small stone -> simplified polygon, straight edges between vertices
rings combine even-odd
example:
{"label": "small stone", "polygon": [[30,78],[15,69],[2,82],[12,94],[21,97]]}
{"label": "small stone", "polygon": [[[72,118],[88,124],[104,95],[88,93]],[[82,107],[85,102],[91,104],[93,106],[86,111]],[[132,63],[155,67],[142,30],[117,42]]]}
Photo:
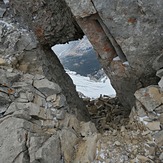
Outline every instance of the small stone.
{"label": "small stone", "polygon": [[117,130],[113,130],[113,136],[116,136],[117,134]]}
{"label": "small stone", "polygon": [[161,69],[157,71],[156,76],[157,76],[161,78],[163,75],[163,69]]}
{"label": "small stone", "polygon": [[150,160],[150,159],[142,155],[137,155],[137,159],[143,162],[151,161]]}
{"label": "small stone", "polygon": [[8,108],[9,104],[2,106],[0,106],[0,115],[4,114]]}
{"label": "small stone", "polygon": [[0,58],[0,65],[4,65],[6,62],[4,59]]}
{"label": "small stone", "polygon": [[[64,95],[62,93],[61,95],[57,95],[57,97],[55,101],[54,103],[53,101],[53,106],[56,107],[60,107],[58,108],[65,106],[66,106],[66,99]],[[55,99],[55,96],[54,97]]]}
{"label": "small stone", "polygon": [[80,133],[81,131],[81,135],[86,137],[93,134],[97,132],[97,130],[94,124],[95,123],[90,122],[84,123],[85,122],[81,122],[81,129]]}
{"label": "small stone", "polygon": [[57,120],[63,120],[65,118],[66,112],[64,109],[60,109],[62,110],[57,110],[57,112],[56,116]]}
{"label": "small stone", "polygon": [[[4,93],[1,93],[0,91],[0,106],[3,106],[10,103],[11,101],[8,95]],[[0,89],[1,91],[1,87]]]}
{"label": "small stone", "polygon": [[55,102],[57,98],[57,95],[55,94],[53,95],[51,95],[46,98],[46,101],[50,102],[48,101],[52,102]]}
{"label": "small stone", "polygon": [[114,144],[117,146],[120,146],[122,144],[118,141],[117,140]]}
{"label": "small stone", "polygon": [[156,70],[158,70],[162,68],[163,62],[163,53],[161,54],[154,60],[153,64],[153,68]]}
{"label": "small stone", "polygon": [[155,112],[160,114],[163,113],[163,105],[162,105],[158,107],[154,110]]}
{"label": "small stone", "polygon": [[125,126],[121,126],[121,132],[124,132],[126,130]]}
{"label": "small stone", "polygon": [[141,102],[145,107],[147,110],[147,111],[151,112],[157,108],[157,107],[161,105],[162,101],[161,102],[162,93],[161,95],[160,90],[158,86],[151,86],[144,88],[140,89],[134,94],[137,100]]}
{"label": "small stone", "polygon": [[156,131],[160,130],[160,122],[158,121],[155,121],[147,123],[146,127],[147,126],[151,131]]}
{"label": "small stone", "polygon": [[28,71],[29,65],[30,64],[22,64],[19,66],[19,70],[25,73]]}
{"label": "small stone", "polygon": [[40,106],[45,106],[46,103],[45,98],[44,98],[41,96],[36,94],[35,93],[34,100],[33,99],[34,103]]}
{"label": "small stone", "polygon": [[61,89],[58,84],[52,82],[46,79],[42,79],[40,80],[35,80],[33,85],[41,92],[45,95],[48,96],[55,94],[59,94],[61,91]]}
{"label": "small stone", "polygon": [[33,83],[33,80],[34,76],[30,74],[24,74],[21,79],[21,81],[25,81],[26,83],[31,84]]}
{"label": "small stone", "polygon": [[5,12],[6,12],[6,8],[0,8],[0,17],[2,18]]}
{"label": "small stone", "polygon": [[141,134],[144,136],[149,134],[150,133],[149,129],[148,131],[145,131]]}
{"label": "small stone", "polygon": [[163,89],[163,77],[161,77],[161,79],[158,84],[161,89]]}
{"label": "small stone", "polygon": [[151,145],[147,144],[145,146],[146,155],[148,156],[151,155],[155,155],[155,144],[149,144]]}
{"label": "small stone", "polygon": [[159,147],[161,147],[163,144],[163,130],[159,132],[154,135],[155,142],[156,142]]}
{"label": "small stone", "polygon": [[29,102],[32,102],[34,99],[34,94],[31,92],[26,92],[26,95]]}
{"label": "small stone", "polygon": [[163,152],[162,152],[159,157],[160,160],[163,161]]}
{"label": "small stone", "polygon": [[7,69],[8,72],[12,73],[14,69],[12,68]]}
{"label": "small stone", "polygon": [[40,80],[45,78],[45,76],[38,74],[36,74],[34,78],[34,80]]}
{"label": "small stone", "polygon": [[163,112],[159,117],[159,119],[158,119],[162,125],[163,123]]}

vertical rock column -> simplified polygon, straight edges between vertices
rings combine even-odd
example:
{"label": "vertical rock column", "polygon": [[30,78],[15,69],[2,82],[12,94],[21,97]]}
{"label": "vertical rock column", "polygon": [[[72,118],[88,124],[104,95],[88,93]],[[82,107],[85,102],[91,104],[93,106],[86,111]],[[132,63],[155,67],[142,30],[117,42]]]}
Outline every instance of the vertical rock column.
{"label": "vertical rock column", "polygon": [[127,108],[125,109],[130,109],[134,104],[135,99],[134,97],[134,93],[137,88],[138,87],[142,84],[136,85],[137,82],[139,84],[138,79],[129,65],[127,61],[127,59],[120,47],[114,38],[111,34],[109,30],[100,17],[97,12],[92,2],[88,0],[84,4],[83,2],[79,3],[78,1],[78,3],[74,0],[68,1],[70,0],[66,0],[67,3],[76,18],[77,21],[80,26],[92,44],[98,55],[99,61],[100,61],[105,72],[110,79],[112,84],[116,91],[120,101]]}

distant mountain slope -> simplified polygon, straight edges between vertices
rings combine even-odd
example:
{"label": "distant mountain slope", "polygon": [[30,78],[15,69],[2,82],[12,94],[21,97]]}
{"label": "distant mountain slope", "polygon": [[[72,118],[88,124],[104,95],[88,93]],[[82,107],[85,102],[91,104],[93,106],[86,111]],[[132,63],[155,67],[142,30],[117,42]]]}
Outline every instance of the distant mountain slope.
{"label": "distant mountain slope", "polygon": [[100,66],[98,59],[97,61],[97,56],[91,44],[87,38],[88,37],[84,36],[83,39],[76,41],[70,42],[67,44],[57,45],[53,47],[52,48],[59,58],[65,69],[70,69],[68,70],[74,71],[81,75],[86,76],[90,74],[90,75],[94,75],[95,74],[101,69],[101,64]]}

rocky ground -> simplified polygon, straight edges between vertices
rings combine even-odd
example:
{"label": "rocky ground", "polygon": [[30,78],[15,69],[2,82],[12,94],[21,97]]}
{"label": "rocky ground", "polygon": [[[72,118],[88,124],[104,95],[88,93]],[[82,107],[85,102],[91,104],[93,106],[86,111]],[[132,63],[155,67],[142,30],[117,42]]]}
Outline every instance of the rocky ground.
{"label": "rocky ground", "polygon": [[[47,79],[42,73],[42,68],[35,53],[40,54],[40,51],[34,52],[37,48],[37,41],[34,36],[33,33],[19,27],[19,24],[9,18],[0,18],[0,109],[0,163],[91,163],[159,163],[163,162],[163,67],[162,69],[163,53],[154,61],[153,67],[157,72],[157,76],[161,79],[157,85],[153,85],[137,90],[135,94],[136,100],[136,105],[129,111],[122,107],[117,98],[101,97],[93,101],[89,101],[89,99],[84,99],[86,105],[91,117],[89,122],[79,121],[76,117],[76,113],[72,114],[72,109],[59,85]],[[6,9],[0,6],[0,17],[6,14]]]}
{"label": "rocky ground", "polygon": [[[143,110],[141,103],[137,102],[137,108],[131,111],[130,116],[127,116],[121,106],[116,105],[112,103],[118,99],[105,99],[101,98],[94,101],[94,105],[88,108],[92,115],[92,120],[96,119],[96,123],[97,127],[101,133],[101,135],[96,145],[96,156],[94,162],[106,162],[110,163],[115,162],[113,163],[123,162],[127,163],[129,162],[133,163],[140,162],[149,162],[153,163],[158,162],[162,162],[162,155],[163,157],[162,150],[162,142],[163,134],[161,129],[162,125],[162,113],[163,109],[161,107],[157,113],[158,114],[152,113],[148,113]],[[97,106],[97,102],[102,102],[101,107]],[[150,87],[149,90],[152,89],[157,90],[156,87]],[[103,106],[103,110],[99,109]],[[148,94],[148,88],[146,92]],[[115,108],[115,113],[113,112]],[[108,117],[109,114],[109,119]]]}
{"label": "rocky ground", "polygon": [[138,90],[135,94],[137,100],[136,105],[131,112],[126,112],[119,102],[117,98],[111,98],[106,96],[92,101],[88,99],[84,99],[88,110],[91,116],[91,121],[87,122],[83,122],[76,119],[75,115],[69,114],[69,107],[59,85],[49,81],[42,75],[32,75],[13,69],[1,66],[0,72],[1,76],[0,81],[0,109],[0,137],[1,141],[0,148],[0,154],[1,162],[5,162],[9,163],[13,162],[28,163],[40,162],[57,163],[61,162],[86,163],[90,162],[95,163],[149,163],[161,163],[163,160],[163,110],[162,106],[163,92],[159,86],[151,86]]}

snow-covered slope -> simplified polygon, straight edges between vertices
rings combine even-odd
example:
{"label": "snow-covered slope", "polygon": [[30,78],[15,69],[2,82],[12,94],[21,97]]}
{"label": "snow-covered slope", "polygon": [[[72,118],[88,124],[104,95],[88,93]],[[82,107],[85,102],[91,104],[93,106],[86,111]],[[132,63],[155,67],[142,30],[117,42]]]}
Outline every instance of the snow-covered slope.
{"label": "snow-covered slope", "polygon": [[89,77],[86,77],[76,74],[76,72],[68,71],[68,70],[66,71],[72,79],[74,83],[76,86],[77,91],[82,93],[86,96],[92,98],[96,98],[100,97],[101,93],[103,95],[114,96],[116,95],[115,91],[111,85],[110,82],[111,81],[107,78],[106,77],[101,80],[100,82],[96,82],[92,80],[91,81]]}

